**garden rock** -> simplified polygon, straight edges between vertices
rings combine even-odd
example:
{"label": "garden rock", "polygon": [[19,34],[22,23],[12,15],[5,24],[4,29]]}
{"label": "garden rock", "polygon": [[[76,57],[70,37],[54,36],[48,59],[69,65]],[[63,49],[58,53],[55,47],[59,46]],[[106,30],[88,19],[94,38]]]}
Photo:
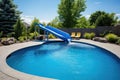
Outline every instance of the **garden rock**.
{"label": "garden rock", "polygon": [[43,37],[45,36],[41,35],[37,37],[37,40],[43,40],[45,38]]}
{"label": "garden rock", "polygon": [[9,38],[6,40],[9,41],[11,43],[15,43],[16,41],[17,40],[13,37]]}
{"label": "garden rock", "polygon": [[105,38],[100,37],[96,37],[92,39],[95,41],[97,41],[106,43],[107,41],[107,39]]}
{"label": "garden rock", "polygon": [[8,38],[4,40],[3,40],[0,42],[4,45],[8,45],[13,44],[16,42],[16,39],[12,37],[13,38]]}
{"label": "garden rock", "polygon": [[3,45],[10,45],[9,42],[10,41],[5,40],[1,42]]}

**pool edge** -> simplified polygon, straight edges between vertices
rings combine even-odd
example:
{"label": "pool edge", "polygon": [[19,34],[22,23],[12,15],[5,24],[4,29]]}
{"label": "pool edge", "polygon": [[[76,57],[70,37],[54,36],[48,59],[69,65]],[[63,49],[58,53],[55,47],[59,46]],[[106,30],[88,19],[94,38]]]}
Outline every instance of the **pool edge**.
{"label": "pool edge", "polygon": [[[27,47],[39,45],[43,43],[44,42],[40,43],[42,42],[37,42],[37,44],[34,43],[36,42],[33,42],[32,41],[32,44],[30,44],[27,43],[31,43],[31,42],[26,43],[24,44],[26,44],[28,45],[24,46],[23,47],[24,43],[18,44],[19,48],[6,51],[4,51],[6,48],[7,49],[8,47],[8,50],[10,46],[11,47],[15,46],[16,47],[15,45],[7,46],[4,47],[5,49],[2,49],[0,47],[0,50],[3,50],[3,51],[2,53],[0,55],[0,64],[1,65],[3,66],[0,66],[0,69],[2,72],[10,76],[19,80],[53,80],[53,79],[41,77],[36,76],[24,73],[18,71],[13,69],[7,65],[6,60],[6,59],[8,56],[9,55],[13,52],[19,49],[26,48]],[[120,58],[120,52],[119,54],[120,50],[120,46],[119,46],[108,43],[107,44],[105,47],[105,45],[106,43],[102,43],[94,41],[82,39],[80,40],[73,40],[73,41],[86,43],[94,45],[102,48],[111,52],[116,55]],[[118,50],[119,48],[118,52],[113,49],[111,51],[111,47],[110,49],[111,46],[112,45],[112,49],[114,46],[116,46],[115,49],[117,47]],[[110,47],[106,48],[106,46],[108,46],[108,44],[111,44],[109,45]],[[2,54],[3,54],[5,55],[1,55]]]}
{"label": "pool edge", "polygon": [[[43,77],[32,75],[25,73],[21,72],[10,67],[6,62],[7,57],[13,52],[18,50],[21,49],[25,48],[39,45],[43,44],[43,42],[37,42],[37,43],[33,41],[34,42],[28,42],[19,44],[9,45],[11,46],[6,46],[2,47],[5,49],[2,49],[3,50],[1,54],[5,54],[4,55],[0,55],[0,63],[1,67],[0,65],[0,70],[4,75],[5,73],[7,77],[8,76],[14,78],[18,80],[54,80],[56,79],[46,78],[48,77]],[[10,50],[7,48],[11,47],[11,49]],[[29,43],[33,43],[31,44],[29,46]],[[1,48],[0,49],[1,51]],[[4,51],[5,50],[7,51]]]}

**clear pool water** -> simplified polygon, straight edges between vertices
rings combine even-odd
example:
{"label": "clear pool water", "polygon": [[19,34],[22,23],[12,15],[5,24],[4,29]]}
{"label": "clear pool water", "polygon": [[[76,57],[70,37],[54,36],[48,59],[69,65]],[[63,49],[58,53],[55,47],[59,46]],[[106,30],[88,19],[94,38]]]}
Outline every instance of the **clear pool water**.
{"label": "clear pool water", "polygon": [[8,65],[15,69],[20,71],[26,73],[39,76],[57,79],[62,80],[120,80],[120,59],[111,53],[105,50],[95,46],[83,43],[79,43],[73,42],[69,44],[67,44],[63,42],[49,42],[51,43],[46,43],[38,46],[30,47],[26,48],[16,51],[10,55],[7,59],[7,61]]}

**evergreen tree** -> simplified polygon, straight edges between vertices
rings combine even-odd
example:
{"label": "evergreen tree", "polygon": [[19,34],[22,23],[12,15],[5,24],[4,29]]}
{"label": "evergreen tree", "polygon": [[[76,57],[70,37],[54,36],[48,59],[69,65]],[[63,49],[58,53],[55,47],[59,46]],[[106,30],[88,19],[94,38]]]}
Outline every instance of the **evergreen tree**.
{"label": "evergreen tree", "polygon": [[70,28],[75,27],[77,20],[80,16],[80,13],[85,10],[86,6],[85,5],[85,0],[61,0],[61,2],[58,7],[58,12],[60,21],[63,27]]}
{"label": "evergreen tree", "polygon": [[5,36],[10,33],[14,31],[13,25],[15,24],[20,14],[20,13],[17,9],[16,11],[17,7],[13,2],[13,0],[0,0],[0,33],[2,31],[4,35]]}
{"label": "evergreen tree", "polygon": [[20,18],[19,18],[14,26],[15,36],[16,39],[18,39],[18,37],[22,36],[23,32],[25,32],[24,29],[25,31],[25,27]]}

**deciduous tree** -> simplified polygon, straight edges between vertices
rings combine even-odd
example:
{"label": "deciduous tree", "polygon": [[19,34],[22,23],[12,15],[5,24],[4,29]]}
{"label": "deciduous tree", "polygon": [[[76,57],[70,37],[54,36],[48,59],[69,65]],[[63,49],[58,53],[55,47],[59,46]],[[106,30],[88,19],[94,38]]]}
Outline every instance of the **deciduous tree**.
{"label": "deciduous tree", "polygon": [[38,31],[39,27],[35,25],[38,23],[39,25],[39,22],[40,24],[39,19],[35,18],[34,19],[31,24],[30,29],[30,33],[34,33],[32,32]]}
{"label": "deciduous tree", "polygon": [[61,2],[58,7],[58,12],[60,21],[63,27],[70,28],[71,28],[75,27],[77,20],[81,15],[80,13],[84,11],[86,7],[85,4],[85,0],[61,0]]}
{"label": "deciduous tree", "polygon": [[114,13],[107,13],[103,11],[96,11],[95,13],[91,14],[90,18],[89,18],[91,26],[93,24],[95,24],[97,26],[114,26],[117,22],[118,17],[116,17]]}

